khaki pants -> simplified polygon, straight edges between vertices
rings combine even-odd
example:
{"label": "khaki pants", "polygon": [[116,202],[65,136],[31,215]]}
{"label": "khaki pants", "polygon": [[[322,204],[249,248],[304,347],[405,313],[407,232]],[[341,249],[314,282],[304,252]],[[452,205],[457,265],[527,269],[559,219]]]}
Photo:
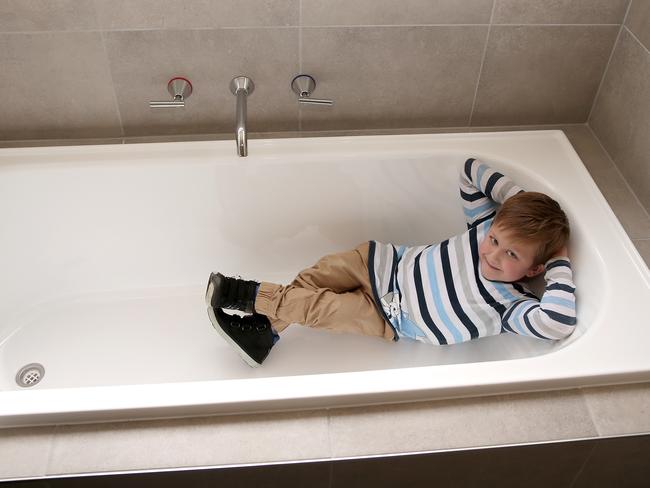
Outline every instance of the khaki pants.
{"label": "khaki pants", "polygon": [[353,250],[326,256],[320,259],[315,265],[300,272],[291,284],[286,286],[265,282],[261,283],[255,303],[255,311],[268,317],[276,331],[280,332],[293,323],[339,332],[344,332],[381,337],[387,340],[393,340],[394,336],[392,328],[383,318],[375,305],[368,270],[369,243],[365,242]]}

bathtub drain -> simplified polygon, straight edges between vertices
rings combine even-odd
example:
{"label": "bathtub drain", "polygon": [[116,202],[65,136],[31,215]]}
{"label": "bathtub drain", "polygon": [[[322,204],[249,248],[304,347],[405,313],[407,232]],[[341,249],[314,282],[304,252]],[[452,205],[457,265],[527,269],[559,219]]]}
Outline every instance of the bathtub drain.
{"label": "bathtub drain", "polygon": [[18,372],[16,376],[16,383],[21,387],[31,387],[39,383],[44,376],[44,367],[40,364],[36,363],[32,363],[22,367]]}

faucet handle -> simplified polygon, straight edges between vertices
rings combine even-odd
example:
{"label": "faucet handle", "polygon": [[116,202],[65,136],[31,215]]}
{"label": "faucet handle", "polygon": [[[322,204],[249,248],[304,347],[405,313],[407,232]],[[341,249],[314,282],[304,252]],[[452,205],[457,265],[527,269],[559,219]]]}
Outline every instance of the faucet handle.
{"label": "faucet handle", "polygon": [[335,101],[328,99],[320,99],[310,98],[316,87],[316,81],[311,75],[301,74],[294,77],[291,83],[291,87],[294,93],[298,95],[298,103],[308,104],[332,106]]}
{"label": "faucet handle", "polygon": [[185,100],[192,94],[193,88],[191,83],[188,79],[181,77],[173,77],[168,83],[167,88],[169,93],[173,97],[171,101],[150,101],[148,105],[152,108],[164,108],[185,107]]}

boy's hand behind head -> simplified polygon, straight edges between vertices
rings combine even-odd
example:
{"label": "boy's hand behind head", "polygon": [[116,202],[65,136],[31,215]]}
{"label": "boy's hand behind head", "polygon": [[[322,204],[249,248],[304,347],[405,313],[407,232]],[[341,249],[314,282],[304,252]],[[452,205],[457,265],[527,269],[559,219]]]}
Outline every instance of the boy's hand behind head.
{"label": "boy's hand behind head", "polygon": [[551,259],[553,258],[560,257],[569,257],[568,253],[568,249],[566,245],[564,246],[563,246],[555,253],[554,254]]}

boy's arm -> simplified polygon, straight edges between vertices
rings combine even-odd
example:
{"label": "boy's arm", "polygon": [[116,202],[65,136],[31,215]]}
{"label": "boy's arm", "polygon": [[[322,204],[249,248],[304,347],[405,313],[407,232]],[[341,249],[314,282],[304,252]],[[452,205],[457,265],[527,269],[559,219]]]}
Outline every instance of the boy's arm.
{"label": "boy's arm", "polygon": [[495,171],[485,164],[471,157],[465,163],[460,175],[460,193],[468,228],[475,226],[494,216],[499,205],[512,196],[524,190],[518,186],[508,177]]}
{"label": "boy's arm", "polygon": [[502,317],[502,326],[506,331],[522,335],[526,335],[549,340],[558,340],[568,336],[573,332],[576,323],[575,290],[570,262],[567,256],[555,256],[546,263],[546,288],[541,300],[522,300],[512,305]]}

